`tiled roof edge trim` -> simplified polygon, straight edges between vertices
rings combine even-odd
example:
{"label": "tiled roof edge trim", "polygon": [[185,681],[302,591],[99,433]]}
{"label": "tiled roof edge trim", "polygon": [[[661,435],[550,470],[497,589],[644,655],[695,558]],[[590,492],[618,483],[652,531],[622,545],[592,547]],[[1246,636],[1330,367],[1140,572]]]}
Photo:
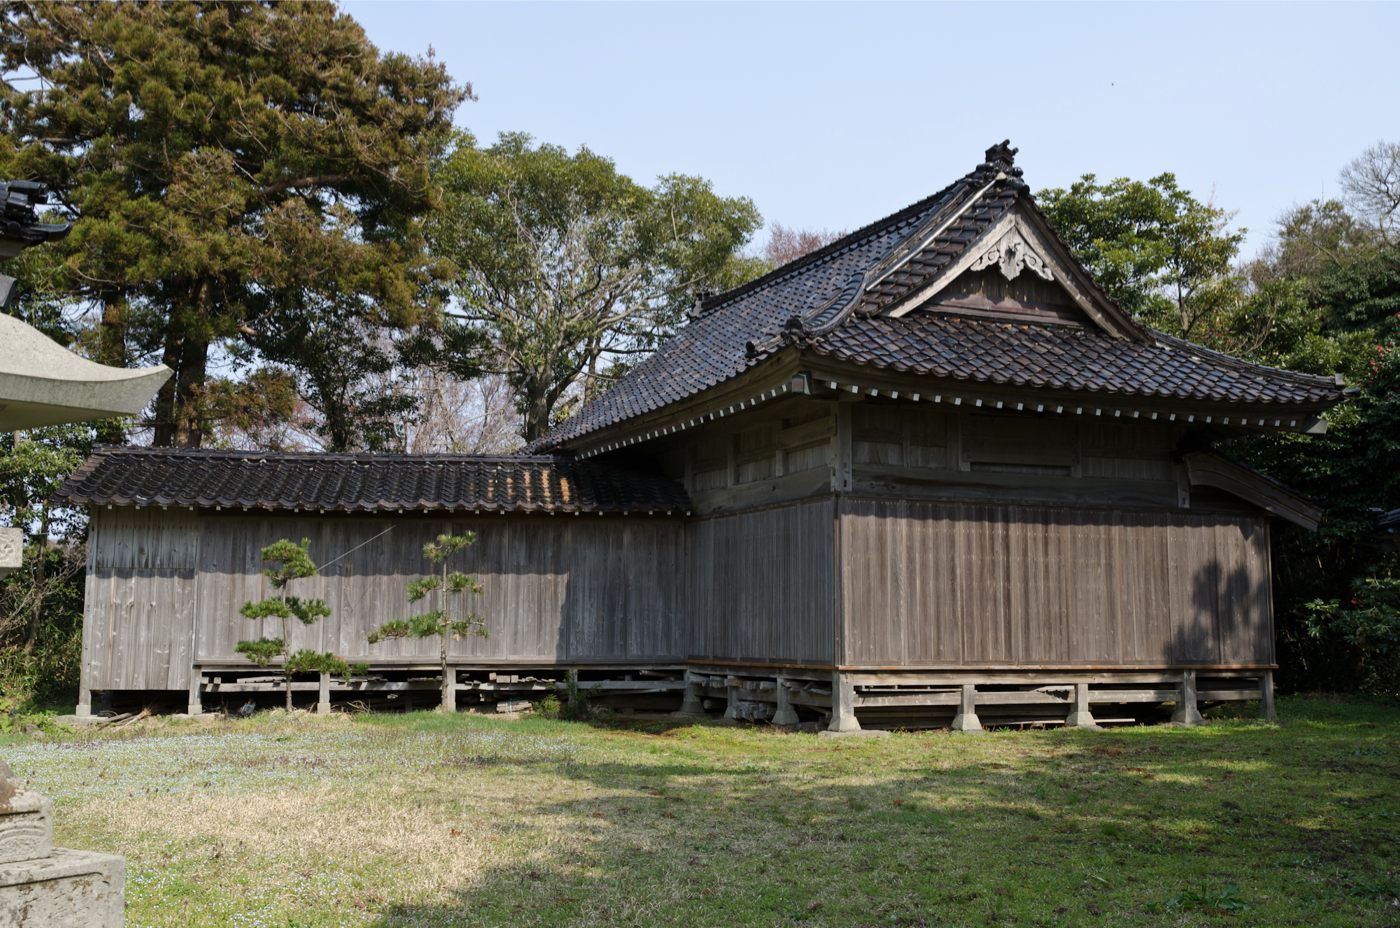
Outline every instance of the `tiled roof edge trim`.
{"label": "tiled roof edge trim", "polygon": [[56,504],[76,506],[356,513],[452,512],[592,514],[688,514],[692,505],[679,483],[661,474],[578,460],[571,455],[478,456],[291,452],[287,453],[102,446],[86,459],[52,495]]}
{"label": "tiled roof edge trim", "polygon": [[1246,360],[1149,328],[1147,332],[1164,347],[1171,350],[1204,356],[1214,361],[1248,373],[1262,371],[1274,376],[1292,380],[1303,384],[1335,387],[1340,399],[1345,385],[1339,373],[1332,376],[1312,374],[1276,367]]}

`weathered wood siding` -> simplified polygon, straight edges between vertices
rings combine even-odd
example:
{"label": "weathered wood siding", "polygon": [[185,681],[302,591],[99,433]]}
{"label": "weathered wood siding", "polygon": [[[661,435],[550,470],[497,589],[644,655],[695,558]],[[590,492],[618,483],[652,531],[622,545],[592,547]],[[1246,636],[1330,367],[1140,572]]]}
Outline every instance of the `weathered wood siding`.
{"label": "weathered wood siding", "polygon": [[831,490],[833,446],[836,430],[835,403],[804,397],[788,397],[754,410],[717,420],[658,443],[655,459],[665,473],[685,486],[696,515],[736,512],[780,502],[827,495]]}
{"label": "weathered wood siding", "polygon": [[198,517],[186,511],[120,509],[95,511],[89,541],[81,672],[90,689],[185,690],[191,677],[195,607],[195,578],[200,536]]}
{"label": "weathered wood siding", "polygon": [[1268,530],[1263,518],[861,498],[842,501],[841,530],[844,664],[883,667],[1026,666],[1154,666],[1192,664],[1267,664],[1273,662]]}
{"label": "weathered wood siding", "polygon": [[863,495],[984,500],[989,502],[1038,501],[1075,505],[1176,509],[1180,502],[1182,471],[1171,455],[1182,427],[1172,423],[1123,422],[1061,417],[1039,417],[1003,412],[954,410],[929,404],[861,403],[850,410],[852,490]]}
{"label": "weathered wood siding", "polygon": [[485,592],[470,599],[472,609],[484,617],[491,636],[454,641],[451,653],[462,660],[558,662],[675,661],[684,652],[683,589],[684,525],[677,519],[551,516],[489,517],[450,520],[413,517],[198,515],[175,511],[113,510],[94,514],[84,655],[90,689],[181,689],[187,685],[192,661],[215,663],[240,660],[234,649],[238,640],[280,634],[279,622],[250,622],[237,613],[242,602],[270,595],[259,561],[259,548],[279,538],[310,538],[312,559],[324,564],[349,551],[317,577],[293,582],[291,593],[326,598],[334,615],[308,628],[293,623],[292,647],[333,651],[348,659],[390,664],[436,661],[435,642],[401,639],[370,646],[365,637],[377,624],[427,608],[405,601],[405,583],[432,570],[420,552],[423,544],[442,532],[476,531],[479,539],[454,566],[481,579]]}
{"label": "weathered wood siding", "polygon": [[695,521],[690,528],[691,567],[688,574],[689,654],[693,658],[762,663],[831,663],[834,651],[835,575],[834,547],[834,501],[829,498],[785,505]]}

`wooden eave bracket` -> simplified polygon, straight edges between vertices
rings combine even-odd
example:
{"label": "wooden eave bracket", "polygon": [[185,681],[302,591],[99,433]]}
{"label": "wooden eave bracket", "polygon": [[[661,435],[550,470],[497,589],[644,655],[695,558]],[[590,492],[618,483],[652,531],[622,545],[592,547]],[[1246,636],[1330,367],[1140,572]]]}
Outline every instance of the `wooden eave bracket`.
{"label": "wooden eave bracket", "polygon": [[1253,504],[1273,515],[1312,531],[1316,531],[1323,515],[1323,510],[1288,488],[1247,467],[1214,452],[1190,452],[1181,456],[1192,486],[1206,486],[1221,490]]}

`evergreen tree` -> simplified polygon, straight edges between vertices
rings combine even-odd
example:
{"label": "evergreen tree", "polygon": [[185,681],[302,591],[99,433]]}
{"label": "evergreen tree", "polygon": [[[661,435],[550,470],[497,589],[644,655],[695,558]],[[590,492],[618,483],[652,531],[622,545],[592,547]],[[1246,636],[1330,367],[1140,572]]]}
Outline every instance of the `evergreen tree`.
{"label": "evergreen tree", "polygon": [[292,679],[295,674],[313,672],[336,673],[348,678],[352,668],[343,660],[330,653],[319,653],[306,648],[290,653],[291,621],[295,619],[308,626],[332,614],[324,600],[315,597],[309,599],[288,595],[286,589],[292,580],[314,576],[318,569],[309,556],[309,538],[299,544],[285,538],[261,549],[261,557],[265,564],[263,572],[275,592],[274,596],[258,601],[245,602],[239,612],[250,620],[276,619],[280,621],[281,637],[238,641],[235,650],[259,666],[267,667],[280,658],[287,710],[292,710]]}
{"label": "evergreen tree", "polygon": [[417,579],[407,585],[408,600],[413,604],[431,596],[434,608],[425,613],[385,623],[370,633],[368,639],[371,644],[394,638],[437,638],[439,646],[441,694],[440,710],[456,711],[455,674],[449,673],[448,652],[450,641],[470,634],[485,637],[487,630],[483,619],[476,614],[453,607],[463,593],[481,594],[482,588],[478,580],[459,571],[449,571],[447,560],[476,541],[475,533],[468,532],[462,535],[441,534],[423,547],[424,556],[437,567],[436,575]]}
{"label": "evergreen tree", "polygon": [[50,247],[61,257],[62,285],[70,301],[95,305],[100,321],[94,356],[109,365],[153,355],[175,372],[155,399],[154,440],[157,445],[199,446],[209,427],[210,365],[222,349],[246,341],[269,351],[281,344],[294,367],[306,360],[293,344],[281,342],[267,322],[307,301],[306,294],[345,296],[372,325],[398,329],[432,321],[441,296],[435,285],[444,269],[425,252],[421,224],[439,198],[430,174],[449,137],[453,111],[470,92],[453,84],[440,62],[378,52],[355,21],[330,3],[10,3],[0,16],[0,175],[44,179],[74,221],[73,233]]}

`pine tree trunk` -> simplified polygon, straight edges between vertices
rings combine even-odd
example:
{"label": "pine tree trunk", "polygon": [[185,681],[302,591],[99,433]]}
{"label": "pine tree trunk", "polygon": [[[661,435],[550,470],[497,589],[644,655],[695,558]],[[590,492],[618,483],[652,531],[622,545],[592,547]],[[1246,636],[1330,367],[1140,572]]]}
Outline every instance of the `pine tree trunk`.
{"label": "pine tree trunk", "polygon": [[201,333],[209,314],[209,290],[207,282],[202,282],[193,289],[193,325],[187,313],[173,312],[167,324],[165,345],[161,359],[173,372],[173,376],[163,384],[156,397],[153,444],[158,447],[199,448],[202,442],[203,428],[201,420],[200,397],[206,379],[210,339]]}
{"label": "pine tree trunk", "polygon": [[[123,295],[108,295],[103,298],[102,313],[99,335],[98,361],[109,366],[125,367],[128,361],[127,342],[127,301]],[[98,423],[96,430],[96,439],[99,444],[120,445],[126,443],[126,434],[117,418]]]}
{"label": "pine tree trunk", "polygon": [[443,632],[440,636],[441,686],[441,696],[440,709],[444,712],[455,712],[455,674],[449,676],[448,661],[448,641],[447,634]]}
{"label": "pine tree trunk", "polygon": [[284,617],[281,619],[283,648],[283,669],[286,711],[289,713],[293,710],[292,679],[291,674],[288,668],[288,664],[290,653],[290,620]]}

